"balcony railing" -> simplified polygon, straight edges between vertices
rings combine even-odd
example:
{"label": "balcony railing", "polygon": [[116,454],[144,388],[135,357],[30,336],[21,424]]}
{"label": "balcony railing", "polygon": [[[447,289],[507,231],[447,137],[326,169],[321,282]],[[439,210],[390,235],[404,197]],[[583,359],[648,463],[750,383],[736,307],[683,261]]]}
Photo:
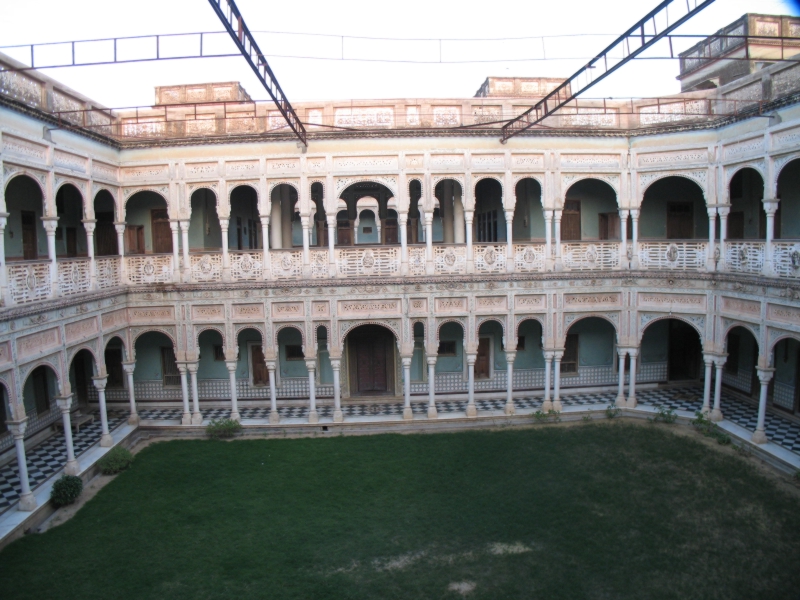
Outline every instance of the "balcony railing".
{"label": "balcony railing", "polygon": [[762,273],[764,268],[765,254],[765,242],[751,241],[725,241],[725,263],[728,271],[743,273],[758,274]]}
{"label": "balcony railing", "polygon": [[516,272],[543,272],[545,268],[545,250],[546,246],[543,244],[516,244],[514,247],[514,263]]}
{"label": "balcony railing", "polygon": [[257,251],[245,252],[238,251],[229,253],[231,277],[232,281],[256,281],[263,280],[264,276],[263,252]]}
{"label": "balcony railing", "polygon": [[103,289],[120,286],[121,282],[121,259],[117,256],[104,257],[96,258],[95,263],[97,288]]}
{"label": "balcony railing", "polygon": [[22,304],[47,299],[52,293],[50,262],[27,262],[7,263],[7,273],[10,299],[16,304]]}
{"label": "balcony railing", "polygon": [[620,262],[620,242],[584,242],[574,243],[570,242],[562,244],[562,258],[564,266],[567,270],[582,271],[607,270],[618,269]]}
{"label": "balcony railing", "polygon": [[400,262],[400,248],[396,246],[386,247],[350,248],[336,249],[337,273],[343,277],[379,276],[391,276],[399,274]]}
{"label": "balcony railing", "polygon": [[63,296],[72,295],[89,291],[91,284],[90,261],[87,257],[86,259],[61,260],[57,262],[58,279],[58,293]]}
{"label": "balcony railing", "polygon": [[275,279],[289,279],[300,278],[302,275],[302,269],[303,263],[302,250],[271,250],[270,255],[272,274]]}
{"label": "balcony railing", "polygon": [[434,257],[435,273],[440,274],[461,274],[466,273],[467,261],[467,251],[466,246],[448,246],[434,246]]}
{"label": "balcony railing", "polygon": [[775,274],[779,277],[788,278],[795,278],[800,277],[800,241],[790,241],[788,242],[773,242],[773,257]]}
{"label": "balcony railing", "polygon": [[191,280],[198,282],[210,282],[221,281],[222,277],[222,257],[221,253],[204,253],[200,254],[194,254],[190,255]]}
{"label": "balcony railing", "polygon": [[135,255],[125,257],[127,278],[130,285],[144,285],[158,283],[168,283],[173,281],[173,259],[172,255]]}
{"label": "balcony railing", "polygon": [[506,244],[475,244],[473,248],[474,264],[476,273],[502,273],[506,272]]}
{"label": "balcony railing", "polygon": [[679,241],[639,241],[639,268],[644,269],[677,270],[691,271],[705,268],[708,242],[698,241]]}

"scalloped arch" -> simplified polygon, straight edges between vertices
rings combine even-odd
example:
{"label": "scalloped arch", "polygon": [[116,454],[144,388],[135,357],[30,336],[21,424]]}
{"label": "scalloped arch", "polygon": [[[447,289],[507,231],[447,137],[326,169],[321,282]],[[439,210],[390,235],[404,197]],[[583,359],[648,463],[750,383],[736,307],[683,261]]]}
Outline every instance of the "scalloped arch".
{"label": "scalloped arch", "polygon": [[111,341],[115,338],[119,339],[124,350],[125,349],[127,355],[127,347],[125,339],[120,335],[115,333],[106,340],[104,344],[103,351],[107,348]]}
{"label": "scalloped arch", "polygon": [[544,191],[544,179],[542,175],[536,174],[521,174],[519,175],[515,175],[513,179],[513,184],[515,192],[518,184],[525,179],[530,179],[535,181],[539,184],[542,195]]}
{"label": "scalloped arch", "polygon": [[537,322],[540,326],[542,330],[542,334],[544,334],[546,327],[544,319],[537,316],[517,315],[517,321],[515,325],[515,334],[518,338],[520,328],[523,323],[528,320]]}
{"label": "scalloped arch", "polygon": [[306,342],[306,337],[303,325],[299,324],[286,323],[286,324],[277,325],[274,330],[274,343],[277,349],[279,347],[278,340],[279,335],[282,330],[287,329],[295,329],[300,333],[301,337],[302,344],[305,348]]}
{"label": "scalloped arch", "polygon": [[564,333],[561,342],[566,342],[566,337],[570,329],[578,322],[590,318],[598,318],[612,325],[618,342],[619,338],[619,332],[618,325],[606,315],[601,313],[581,313],[576,319],[569,323],[569,325],[564,328]]}
{"label": "scalloped arch", "polygon": [[57,195],[58,191],[67,184],[75,188],[78,192],[80,194],[82,203],[85,201],[85,191],[79,184],[77,180],[67,178],[57,180],[57,184],[53,192]]}
{"label": "scalloped arch", "polygon": [[200,345],[199,342],[199,338],[204,332],[209,331],[215,331],[220,334],[223,342],[223,347],[227,349],[227,339],[225,334],[224,329],[217,326],[211,325],[204,325],[198,327],[195,331],[194,342],[195,340],[195,347],[199,350]]}
{"label": "scalloped arch", "polygon": [[440,340],[440,333],[441,329],[445,324],[450,323],[455,323],[461,326],[464,337],[466,342],[467,333],[467,329],[466,325],[462,319],[456,318],[445,318],[444,320],[437,322],[436,327],[436,337],[435,341],[438,343]]}
{"label": "scalloped arch", "polygon": [[130,193],[126,195],[123,193],[124,198],[123,205],[123,210],[125,210],[129,201],[135,196],[141,192],[151,192],[156,194],[162,198],[165,202],[170,213],[172,207],[170,203],[169,198],[160,191],[152,187],[141,187],[139,188],[132,188]]}
{"label": "scalloped arch", "polygon": [[240,334],[244,331],[250,329],[257,331],[260,335],[263,343],[266,337],[262,327],[258,325],[254,324],[248,324],[244,325],[241,325],[235,328],[234,337],[238,343],[238,339]]}
{"label": "scalloped arch", "polygon": [[[668,172],[660,173],[654,178],[648,182],[641,191],[640,206],[643,202],[647,190],[656,182],[671,177],[679,177],[690,181],[697,185],[700,189],[705,202],[706,198],[706,186],[705,182],[702,182],[686,173]],[[641,178],[643,173],[638,176]]]}
{"label": "scalloped arch", "polygon": [[[273,191],[278,187],[282,185],[287,185],[295,189],[295,190],[298,195],[298,203],[301,196],[299,186],[299,182],[288,180],[274,180],[269,182],[268,187],[267,196],[271,202],[273,200],[272,195]],[[249,185],[253,187],[251,184],[243,184],[241,185]],[[258,195],[258,191],[256,190],[256,191]]]}
{"label": "scalloped arch", "polygon": [[494,322],[499,324],[501,328],[503,336],[505,337],[507,333],[507,325],[503,319],[502,321],[499,317],[493,316],[483,316],[476,319],[475,330],[474,332],[477,339],[482,325],[489,322]]}
{"label": "scalloped arch", "polygon": [[[773,197],[777,196],[778,186],[779,179],[785,168],[794,162],[800,159],[800,153],[794,153],[781,157],[778,159],[773,159],[773,164],[777,163],[778,168],[774,170],[774,174],[772,184],[772,191]],[[765,188],[765,196],[767,192]]]}
{"label": "scalloped arch", "polygon": [[47,198],[45,188],[41,181],[39,180],[34,171],[22,168],[11,173],[10,177],[6,178],[4,184],[4,190],[7,190],[9,183],[20,176],[26,176],[34,181],[41,192],[43,201]]}
{"label": "scalloped arch", "polygon": [[[566,196],[568,191],[579,182],[589,180],[597,181],[606,185],[611,188],[615,195],[615,199],[619,206],[619,193],[618,184],[616,185],[610,181],[603,178],[597,174],[578,174],[576,179],[570,182],[568,187],[564,190],[562,195]],[[563,205],[563,197],[562,200],[562,207]]]}
{"label": "scalloped arch", "polygon": [[775,350],[775,346],[781,341],[785,339],[790,339],[794,340],[800,344],[800,333],[785,332],[776,338],[771,344],[769,349],[770,357],[770,364],[772,364],[772,358]]}
{"label": "scalloped arch", "polygon": [[705,344],[704,333],[699,329],[697,325],[687,318],[678,314],[674,313],[657,317],[651,320],[640,330],[638,340],[640,343],[643,338],[644,333],[653,323],[664,320],[673,319],[681,321],[692,326],[692,327],[698,334],[702,347]]}
{"label": "scalloped arch", "polygon": [[729,192],[730,185],[733,178],[736,174],[745,169],[751,169],[755,171],[761,176],[762,184],[765,183],[765,176],[763,168],[755,163],[745,163],[747,164],[736,165],[736,167],[727,172],[726,187]]}
{"label": "scalloped arch", "polygon": [[340,343],[343,345],[348,334],[354,329],[363,325],[377,325],[387,329],[393,333],[397,344],[400,344],[401,337],[399,332],[394,325],[386,321],[374,320],[368,320],[364,321],[358,321],[350,323],[341,331],[340,338]]}
{"label": "scalloped arch", "polygon": [[100,362],[96,353],[93,349],[85,344],[81,344],[74,347],[67,348],[67,360],[68,370],[70,369],[75,358],[79,352],[83,350],[87,350],[92,356],[96,369],[99,370]]}
{"label": "scalloped arch", "polygon": [[26,365],[27,371],[23,380],[20,390],[24,390],[25,385],[29,377],[30,377],[34,370],[41,366],[45,366],[54,373],[60,391],[62,388],[63,384],[61,375],[58,369],[55,368],[53,364],[44,359],[40,359],[32,364]]}
{"label": "scalloped arch", "polygon": [[146,333],[152,332],[156,332],[161,333],[167,337],[172,342],[174,350],[178,348],[174,334],[165,329],[156,327],[149,327],[137,332],[132,341],[132,345],[135,351],[136,343],[139,337]]}
{"label": "scalloped arch", "polygon": [[731,323],[723,332],[722,338],[723,344],[727,341],[728,336],[733,329],[740,327],[748,331],[753,336],[760,355],[761,352],[761,343],[759,339],[759,335],[752,329],[752,324],[739,321]]}

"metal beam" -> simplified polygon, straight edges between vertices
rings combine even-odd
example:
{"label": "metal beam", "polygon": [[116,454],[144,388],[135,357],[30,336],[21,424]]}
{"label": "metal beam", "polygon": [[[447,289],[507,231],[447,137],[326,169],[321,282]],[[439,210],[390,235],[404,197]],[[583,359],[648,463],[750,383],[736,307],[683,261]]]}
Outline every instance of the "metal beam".
{"label": "metal beam", "polygon": [[241,52],[285,119],[289,126],[304,146],[308,146],[306,130],[285,95],[275,76],[249,30],[234,0],[224,0],[227,6],[227,11],[223,10],[222,0],[208,0],[211,5]]}
{"label": "metal beam", "polygon": [[[714,0],[680,0],[673,9],[673,16],[668,13],[673,0],[665,0],[613,42],[588,63],[535,105],[507,123],[502,128],[501,143],[541,122],[560,108],[640,54],[702,10],[711,4]],[[611,55],[615,51],[620,52],[618,57]]]}

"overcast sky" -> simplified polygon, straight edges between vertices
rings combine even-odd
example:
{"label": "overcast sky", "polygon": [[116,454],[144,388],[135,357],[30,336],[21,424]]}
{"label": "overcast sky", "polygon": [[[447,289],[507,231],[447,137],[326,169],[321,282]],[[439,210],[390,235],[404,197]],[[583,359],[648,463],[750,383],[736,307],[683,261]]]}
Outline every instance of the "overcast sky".
{"label": "overcast sky", "polygon": [[[487,76],[568,76],[659,3],[655,0],[546,0],[471,2],[410,0],[400,3],[359,0],[284,2],[236,0],[249,27],[255,35],[290,101],[333,99],[472,97]],[[128,36],[223,30],[212,8],[205,0],[139,0],[135,3],[103,0],[7,0],[0,2],[0,42],[1,46]],[[215,81],[240,81],[255,100],[269,98],[241,56],[72,68],[48,69],[43,72],[110,108],[153,104],[154,86]],[[679,91],[677,60],[660,61],[646,60],[629,64],[584,97],[639,97],[671,94]],[[711,34],[747,12],[798,15],[796,3],[785,0],[718,0],[681,28],[679,33]],[[231,41],[221,35],[207,44],[224,52],[236,51]],[[106,47],[83,45],[80,57],[103,56]],[[195,39],[166,40],[163,47],[179,51],[178,44],[197,44]],[[128,44],[126,52],[150,52],[150,48]],[[274,55],[326,57],[330,60],[279,57]],[[496,38],[531,38],[541,35],[547,38],[500,41]],[[374,61],[427,61],[431,64]],[[525,58],[540,58],[544,52],[548,60],[518,60]],[[462,61],[502,61],[445,64]],[[0,50],[13,55],[18,51]]]}

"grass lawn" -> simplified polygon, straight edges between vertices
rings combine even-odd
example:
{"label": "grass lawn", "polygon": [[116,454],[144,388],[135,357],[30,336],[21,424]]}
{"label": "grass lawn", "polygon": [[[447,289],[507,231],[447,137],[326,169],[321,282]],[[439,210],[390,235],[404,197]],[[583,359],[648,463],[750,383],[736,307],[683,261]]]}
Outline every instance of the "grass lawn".
{"label": "grass lawn", "polygon": [[115,479],[64,525],[14,542],[0,553],[0,595],[4,600],[57,598],[91,600],[253,598],[318,600],[330,598],[399,599],[438,598],[646,599],[657,598],[784,599],[800,597],[800,502],[741,458],[658,427],[609,423],[486,432],[221,442],[173,441],[153,444],[138,454],[132,468]]}

